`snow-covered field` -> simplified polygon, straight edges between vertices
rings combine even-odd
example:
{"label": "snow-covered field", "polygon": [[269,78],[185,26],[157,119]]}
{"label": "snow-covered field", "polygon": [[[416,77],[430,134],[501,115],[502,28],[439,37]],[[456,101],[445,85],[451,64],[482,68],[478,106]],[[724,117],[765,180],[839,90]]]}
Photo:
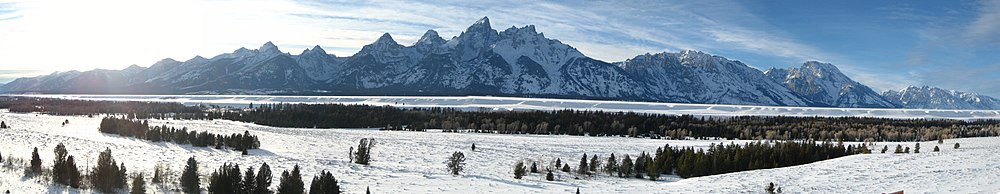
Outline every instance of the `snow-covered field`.
{"label": "snow-covered field", "polygon": [[259,104],[266,103],[330,103],[384,105],[403,107],[446,107],[470,110],[557,110],[568,109],[583,110],[620,111],[662,114],[719,116],[747,115],[772,116],[813,116],[836,117],[853,116],[891,118],[925,118],[970,120],[975,119],[1000,119],[1000,110],[957,110],[911,109],[859,108],[792,107],[736,105],[665,103],[561,99],[474,96],[460,97],[372,96],[278,96],[256,95],[23,95],[27,96],[70,99],[120,101],[176,102],[191,105],[199,104],[229,106],[245,106],[251,103]]}
{"label": "snow-covered field", "polygon": [[[97,154],[106,147],[112,149],[115,159],[126,164],[131,172],[144,171],[148,176],[156,163],[169,164],[174,171],[180,171],[186,158],[194,156],[198,159],[202,176],[206,175],[226,162],[236,162],[243,168],[267,162],[275,174],[273,187],[277,185],[279,172],[301,164],[306,183],[321,170],[332,171],[347,193],[362,193],[369,186],[373,193],[570,193],[580,187],[581,193],[760,193],[768,182],[774,182],[787,193],[877,193],[904,190],[909,193],[994,193],[1000,190],[1000,154],[995,154],[1000,147],[1000,138],[949,139],[941,147],[942,152],[930,152],[937,142],[921,142],[923,154],[879,154],[857,155],[792,167],[741,172],[686,179],[663,177],[657,181],[599,176],[585,180],[575,180],[571,174],[557,173],[557,181],[545,181],[543,174],[531,174],[523,180],[512,179],[512,165],[519,160],[538,160],[541,167],[550,165],[557,157],[575,167],[583,153],[605,157],[612,153],[619,157],[625,154],[635,155],[642,151],[653,151],[662,145],[703,147],[713,143],[730,141],[688,141],[606,137],[553,136],[381,131],[358,129],[302,129],[269,127],[230,121],[150,121],[155,125],[185,126],[195,130],[207,130],[214,133],[234,133],[246,130],[261,137],[262,149],[251,151],[251,156],[242,156],[237,152],[151,142],[98,133],[97,128],[101,118],[73,117],[0,112],[0,120],[5,121],[14,128],[0,130],[0,152],[6,157],[30,158],[31,147],[38,147],[45,166],[51,166],[54,146],[60,142],[66,143],[70,154],[75,156],[82,169],[95,162]],[[17,193],[62,192],[66,191],[37,180],[22,178],[22,171],[0,170],[0,191],[8,189]],[[377,139],[371,167],[349,163],[347,157],[348,147],[357,146],[358,140],[367,137]],[[468,157],[466,171],[460,176],[450,176],[444,169],[445,160],[453,151],[462,151]],[[961,143],[962,149],[951,149],[954,142]],[[473,153],[469,148],[473,142],[478,149]],[[71,123],[64,127],[59,124],[68,119]],[[884,143],[893,147],[897,143]]]}

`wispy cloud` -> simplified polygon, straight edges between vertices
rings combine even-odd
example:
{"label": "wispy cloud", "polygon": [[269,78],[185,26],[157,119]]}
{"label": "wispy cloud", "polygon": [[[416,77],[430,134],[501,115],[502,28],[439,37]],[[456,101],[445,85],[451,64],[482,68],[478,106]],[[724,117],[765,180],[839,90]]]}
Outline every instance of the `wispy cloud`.
{"label": "wispy cloud", "polygon": [[964,33],[963,36],[969,41],[966,43],[979,44],[989,46],[996,46],[1000,45],[1000,10],[1000,0],[988,0],[986,1],[982,1],[979,9],[978,17],[964,29]]}

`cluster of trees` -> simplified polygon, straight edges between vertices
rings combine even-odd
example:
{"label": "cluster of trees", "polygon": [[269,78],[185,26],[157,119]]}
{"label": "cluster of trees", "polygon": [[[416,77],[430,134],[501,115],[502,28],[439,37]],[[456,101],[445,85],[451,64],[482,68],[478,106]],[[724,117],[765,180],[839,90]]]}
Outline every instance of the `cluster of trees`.
{"label": "cluster of trees", "polygon": [[57,183],[70,186],[74,188],[80,188],[82,184],[82,176],[76,164],[76,162],[73,156],[68,154],[68,152],[64,144],[59,143],[54,150],[55,156],[54,160],[54,164],[52,168],[52,180]]}
{"label": "cluster of trees", "polygon": [[373,139],[366,138],[362,138],[359,142],[358,150],[354,152],[352,147],[350,151],[351,161],[357,164],[368,165],[370,164],[371,156],[371,150],[374,146],[376,141]]}
{"label": "cluster of trees", "polygon": [[271,172],[269,166],[265,163],[263,163],[255,175],[253,167],[246,169],[245,174],[241,174],[241,170],[237,163],[226,163],[210,175],[208,191],[212,193],[235,193],[258,194],[265,194],[270,193],[269,189],[271,182]]}
{"label": "cluster of trees", "polygon": [[164,118],[169,117],[167,113],[201,113],[203,108],[186,106],[176,103],[142,102],[124,101],[120,102],[110,101],[96,101],[72,100],[45,98],[19,97],[0,97],[0,109],[8,109],[12,112],[26,113],[31,112],[40,112],[57,115],[83,115],[106,114],[128,114],[130,117],[143,119],[150,118]]}
{"label": "cluster of trees", "polygon": [[143,139],[155,142],[173,142],[179,144],[190,144],[194,146],[202,147],[215,146],[218,150],[225,146],[236,150],[245,151],[249,149],[257,149],[261,146],[258,137],[246,131],[242,134],[235,133],[230,135],[222,135],[209,133],[205,131],[200,132],[190,131],[186,128],[177,129],[172,127],[162,126],[156,126],[150,127],[147,120],[142,121],[124,118],[106,117],[101,121],[99,130],[104,133],[114,134],[123,136]]}
{"label": "cluster of trees", "polygon": [[[604,160],[595,155],[588,158],[586,154],[581,158],[575,172],[578,176],[591,176],[601,172],[605,173],[609,176],[616,176],[624,178],[647,178],[651,180],[657,180],[660,176],[673,174],[685,178],[696,177],[750,170],[784,167],[803,164],[855,154],[870,153],[866,145],[856,146],[852,145],[834,144],[830,142],[798,141],[768,143],[764,142],[754,142],[738,145],[734,143],[726,145],[722,144],[712,144],[707,150],[688,147],[681,148],[668,145],[659,148],[653,153],[648,154],[644,152],[633,158],[629,155],[619,158],[612,154]],[[522,160],[515,164],[514,175],[518,180],[528,172]],[[562,166],[562,172],[571,172],[569,165],[564,163],[557,159],[555,167]],[[551,170],[546,176],[546,180],[552,180]],[[533,163],[531,172],[537,172]]]}

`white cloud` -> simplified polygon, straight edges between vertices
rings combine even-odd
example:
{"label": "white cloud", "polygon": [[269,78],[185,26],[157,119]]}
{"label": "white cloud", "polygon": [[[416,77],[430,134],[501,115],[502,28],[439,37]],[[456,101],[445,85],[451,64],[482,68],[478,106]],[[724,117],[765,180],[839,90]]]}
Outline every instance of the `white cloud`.
{"label": "white cloud", "polygon": [[976,19],[966,27],[964,35],[970,43],[984,43],[990,46],[995,46],[1000,45],[1000,10],[1000,0],[987,0],[982,2],[981,3],[979,12]]}

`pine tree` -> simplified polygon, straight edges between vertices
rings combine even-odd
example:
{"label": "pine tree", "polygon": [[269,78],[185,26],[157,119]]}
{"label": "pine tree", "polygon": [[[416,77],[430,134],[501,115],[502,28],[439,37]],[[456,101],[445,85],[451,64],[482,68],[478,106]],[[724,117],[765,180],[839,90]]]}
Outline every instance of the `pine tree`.
{"label": "pine tree", "polygon": [[619,177],[630,177],[632,174],[633,166],[633,162],[629,155],[626,154],[626,155],[622,160],[618,173],[619,173]]}
{"label": "pine tree", "polygon": [[369,165],[370,163],[370,157],[371,149],[374,147],[375,141],[374,139],[364,138],[362,138],[359,143],[358,149],[356,153],[355,154],[355,160],[354,158],[355,163],[365,165]]}
{"label": "pine tree", "polygon": [[599,167],[600,163],[597,155],[595,154],[591,156],[589,167],[591,172],[597,172],[597,168]]}
{"label": "pine tree", "polygon": [[372,194],[370,192],[370,188],[368,187],[366,187],[366,194]]}
{"label": "pine tree", "polygon": [[324,170],[318,175],[313,178],[309,191],[310,194],[337,194],[341,193],[340,188],[336,179],[331,173]]}
{"label": "pine tree", "polygon": [[955,143],[954,145],[954,149],[959,149],[960,147],[959,143]]}
{"label": "pine tree", "polygon": [[537,168],[537,166],[535,162],[532,162],[532,164],[530,168],[530,172],[533,173],[537,173],[539,172]]}
{"label": "pine tree", "polygon": [[905,147],[904,153],[910,153],[910,148],[909,147]]}
{"label": "pine tree", "polygon": [[576,193],[576,194],[580,194],[580,191],[578,187]]}
{"label": "pine tree", "polygon": [[243,177],[242,183],[240,185],[243,187],[239,190],[242,191],[239,193],[252,193],[257,190],[256,186],[257,186],[256,182],[256,177],[255,175],[252,167],[248,167]]}
{"label": "pine tree", "polygon": [[137,176],[133,177],[133,179],[130,194],[144,194],[146,193],[145,184],[143,173],[139,173]]}
{"label": "pine tree", "polygon": [[[647,158],[647,166],[645,172],[648,176],[649,180],[656,181],[660,175],[660,165],[659,163],[654,160],[656,159]],[[659,155],[656,156],[659,157]]]}
{"label": "pine tree", "polygon": [[943,144],[944,143],[943,139],[939,137],[938,140],[938,144]]}
{"label": "pine tree", "polygon": [[581,175],[589,175],[589,169],[588,164],[587,162],[588,158],[586,154],[584,154],[580,161],[580,164],[579,164],[577,173]]}
{"label": "pine tree", "polygon": [[916,143],[914,149],[914,153],[920,153],[920,144],[918,143]]}
{"label": "pine tree", "polygon": [[63,165],[64,170],[66,174],[65,175],[69,186],[73,188],[81,188],[82,184],[82,175],[78,168],[73,156],[68,156],[66,161]]}
{"label": "pine tree", "polygon": [[561,158],[560,160],[558,157],[555,163],[555,165],[558,169],[558,167],[562,166]]}
{"label": "pine tree", "polygon": [[613,153],[612,153],[610,157],[608,159],[607,163],[604,168],[606,172],[607,172],[609,176],[614,176],[617,171],[618,167],[617,163],[617,159],[615,157]]}
{"label": "pine tree", "polygon": [[571,170],[569,166],[567,165],[569,164],[563,164],[562,171],[567,173],[571,172]]}
{"label": "pine tree", "polygon": [[59,184],[65,185],[69,185],[69,176],[67,176],[65,164],[68,156],[68,152],[65,147],[64,143],[58,143],[54,149],[55,158],[53,158],[53,162],[52,173],[53,181]]}
{"label": "pine tree", "polygon": [[0,121],[0,129],[5,129],[10,127],[8,126],[7,125],[4,121]]}
{"label": "pine tree", "polygon": [[187,161],[187,163],[184,169],[180,178],[181,187],[185,193],[200,193],[200,182],[198,172],[198,166],[197,162],[194,157],[190,157]]}
{"label": "pine tree", "polygon": [[452,155],[448,160],[447,167],[452,175],[459,175],[464,169],[465,161],[465,157],[463,153],[461,152],[456,151]]}
{"label": "pine tree", "polygon": [[901,145],[897,145],[897,146],[894,153],[898,154],[903,153],[903,150]]}
{"label": "pine tree", "polygon": [[940,150],[938,146],[935,146],[933,150],[933,152],[939,152]]}
{"label": "pine tree", "polygon": [[268,194],[272,192],[269,190],[272,180],[272,174],[270,168],[267,163],[263,163],[259,169],[254,182],[256,185],[255,190],[250,193],[255,194]]}
{"label": "pine tree", "polygon": [[127,178],[125,175],[125,171],[124,165],[119,166],[115,161],[109,148],[99,154],[97,164],[92,171],[90,178],[91,183],[94,189],[106,193],[111,193],[127,187]]}
{"label": "pine tree", "polygon": [[38,154],[38,150],[36,146],[33,150],[32,154],[32,158],[30,161],[30,166],[29,170],[30,174],[35,175],[39,174],[42,170],[41,165],[42,163],[40,158]]}
{"label": "pine tree", "polygon": [[888,151],[888,147],[886,144],[881,151],[882,154],[883,152],[883,154],[887,152]]}
{"label": "pine tree", "polygon": [[772,183],[769,183],[765,190],[767,194],[775,194],[775,186],[772,181]]}
{"label": "pine tree", "polygon": [[546,175],[546,180],[550,181],[554,181],[554,173],[553,175],[552,170],[546,170],[548,171]]}
{"label": "pine tree", "polygon": [[517,179],[521,179],[526,173],[526,168],[523,162],[521,161],[519,161],[516,165],[515,163],[514,172],[514,178]]}
{"label": "pine tree", "polygon": [[299,166],[296,164],[291,172],[285,171],[282,174],[278,188],[277,194],[300,194],[304,193],[305,189],[304,187],[304,183],[301,177],[300,170]]}
{"label": "pine tree", "polygon": [[230,163],[226,163],[210,175],[208,191],[211,193],[224,193],[240,191],[243,188],[241,184],[242,179],[241,176],[241,172],[238,164]]}

